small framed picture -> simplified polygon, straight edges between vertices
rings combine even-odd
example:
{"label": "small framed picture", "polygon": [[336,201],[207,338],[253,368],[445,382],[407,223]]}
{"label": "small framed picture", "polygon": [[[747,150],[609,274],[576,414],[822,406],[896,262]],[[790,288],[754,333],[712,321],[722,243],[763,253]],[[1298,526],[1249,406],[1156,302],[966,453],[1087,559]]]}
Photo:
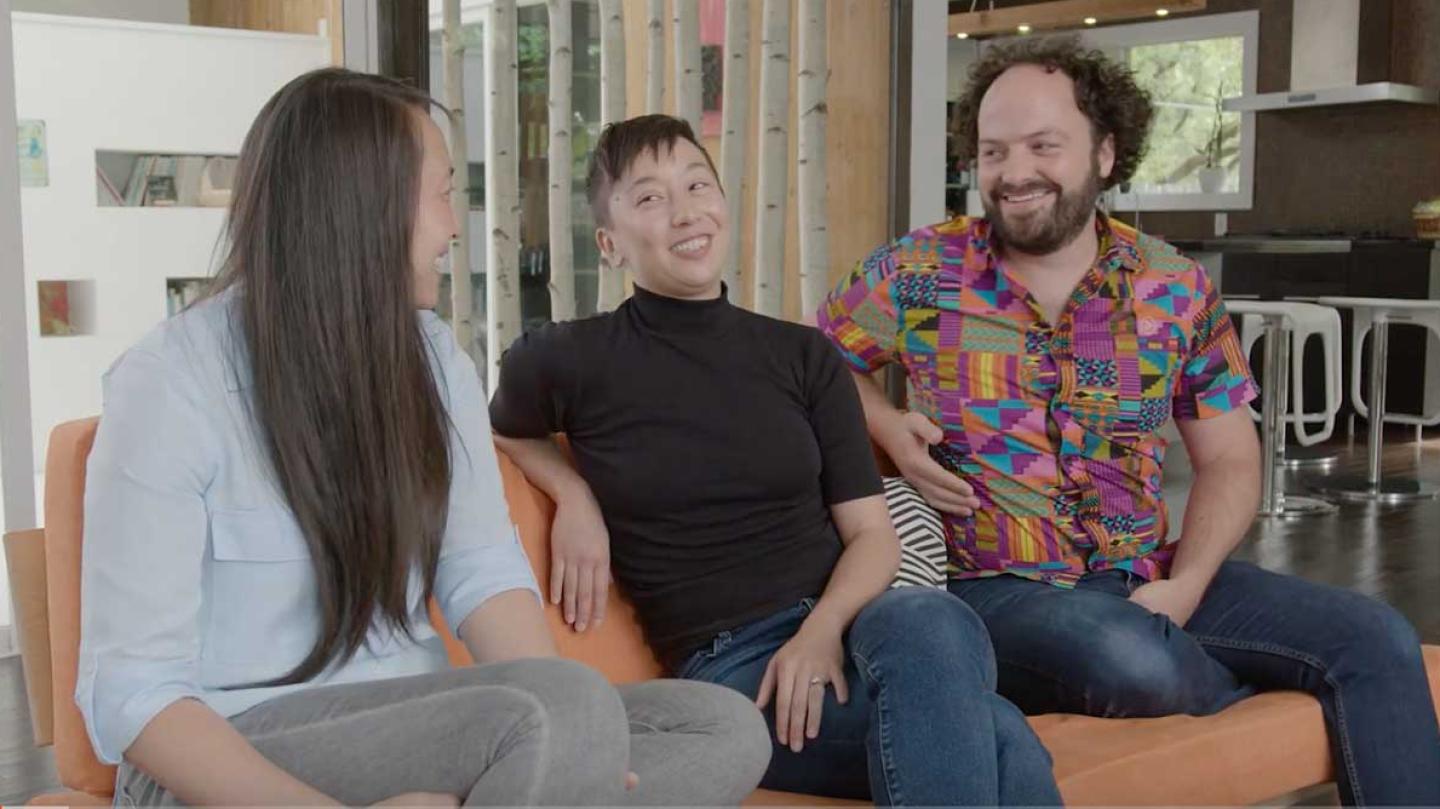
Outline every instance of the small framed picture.
{"label": "small framed picture", "polygon": [[20,183],[21,187],[48,187],[48,159],[44,121],[23,119],[18,121],[18,130],[17,134]]}

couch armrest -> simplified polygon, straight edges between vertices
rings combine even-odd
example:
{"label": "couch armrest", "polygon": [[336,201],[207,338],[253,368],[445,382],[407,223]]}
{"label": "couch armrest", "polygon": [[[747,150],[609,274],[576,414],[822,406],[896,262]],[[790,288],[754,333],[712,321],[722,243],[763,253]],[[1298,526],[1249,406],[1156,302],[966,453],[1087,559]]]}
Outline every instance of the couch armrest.
{"label": "couch armrest", "polygon": [[21,656],[35,744],[39,748],[53,743],[53,698],[47,594],[44,531],[39,529],[8,533],[4,537],[5,554],[11,585]]}

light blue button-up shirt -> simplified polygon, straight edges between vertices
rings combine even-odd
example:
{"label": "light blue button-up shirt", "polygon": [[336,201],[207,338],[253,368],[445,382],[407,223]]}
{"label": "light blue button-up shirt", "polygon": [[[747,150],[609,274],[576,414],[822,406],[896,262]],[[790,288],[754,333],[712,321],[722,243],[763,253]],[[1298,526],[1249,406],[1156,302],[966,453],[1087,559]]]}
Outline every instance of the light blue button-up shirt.
{"label": "light blue button-up shirt", "polygon": [[[88,465],[82,563],[82,633],[76,698],[99,759],[115,764],[155,714],[182,697],[199,699],[223,716],[233,716],[259,703],[302,688],[433,672],[448,666],[443,646],[428,622],[417,570],[411,577],[413,639],[375,624],[365,645],[348,661],[301,686],[226,689],[235,685],[266,681],[289,673],[313,647],[320,623],[312,562],[302,532],[273,479],[267,455],[245,404],[251,379],[232,291],[194,307],[158,327],[118,360],[105,376],[103,417]],[[451,496],[434,593],[452,630],[487,599],[505,590],[528,589],[539,594],[505,504],[482,391],[473,363],[462,353],[449,329],[433,312],[421,311],[418,318],[431,348],[431,367],[451,422]]]}

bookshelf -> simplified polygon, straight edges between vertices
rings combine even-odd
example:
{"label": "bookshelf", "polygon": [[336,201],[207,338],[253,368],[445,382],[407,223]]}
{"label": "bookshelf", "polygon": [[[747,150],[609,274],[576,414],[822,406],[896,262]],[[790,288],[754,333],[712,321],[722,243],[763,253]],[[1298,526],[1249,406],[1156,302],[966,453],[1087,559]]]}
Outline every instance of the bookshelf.
{"label": "bookshelf", "polygon": [[[48,434],[57,423],[100,413],[102,375],[122,352],[193,296],[219,260],[224,217],[225,163],[237,154],[255,114],[277,89],[298,74],[331,64],[330,41],[320,36],[23,13],[12,14],[17,117],[45,122],[49,184],[21,189],[28,345],[33,436],[39,466]],[[61,328],[52,316],[42,337],[42,281],[48,296],[63,288],[71,316]],[[124,204],[139,166],[144,168],[136,192],[150,191],[153,177],[167,177],[136,204]],[[196,167],[213,176],[191,189]]]}
{"label": "bookshelf", "polygon": [[102,207],[226,207],[229,203],[237,159],[235,155],[153,154],[123,151],[96,150],[95,155],[96,205]]}

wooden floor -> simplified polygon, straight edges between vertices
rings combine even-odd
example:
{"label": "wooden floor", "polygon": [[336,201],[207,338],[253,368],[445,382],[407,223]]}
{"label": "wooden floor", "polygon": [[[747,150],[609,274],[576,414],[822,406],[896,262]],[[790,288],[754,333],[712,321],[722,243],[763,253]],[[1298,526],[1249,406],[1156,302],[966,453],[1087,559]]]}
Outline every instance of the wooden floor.
{"label": "wooden floor", "polygon": [[[1271,569],[1361,591],[1391,603],[1409,618],[1425,642],[1440,643],[1440,521],[1440,499],[1392,508],[1345,504],[1335,515],[1291,521],[1257,521],[1236,555]],[[0,660],[0,804],[14,804],[58,785],[50,750],[34,750],[18,658]],[[1426,441],[1415,442],[1413,430],[1391,430],[1384,458],[1385,474],[1417,476],[1440,486],[1440,431],[1430,430]],[[1362,473],[1366,462],[1362,437],[1351,446],[1342,440],[1331,445],[1341,453],[1341,470]],[[1304,804],[1334,804],[1334,789],[1320,788],[1290,798]],[[1324,476],[1290,476],[1289,490],[1298,492]]]}
{"label": "wooden floor", "polygon": [[[1332,515],[1291,520],[1257,520],[1236,556],[1270,569],[1355,590],[1391,603],[1413,623],[1424,643],[1440,643],[1440,498],[1398,506],[1378,506],[1371,504],[1344,504]],[[1415,442],[1413,428],[1392,428],[1387,433],[1382,469],[1385,476],[1414,477],[1440,487],[1440,431],[1430,429],[1424,441]],[[1339,473],[1364,474],[1366,467],[1364,437],[1359,435],[1352,446],[1342,440],[1329,445],[1340,453]],[[1288,492],[1303,493],[1312,485],[1324,482],[1326,474],[1288,475]]]}

